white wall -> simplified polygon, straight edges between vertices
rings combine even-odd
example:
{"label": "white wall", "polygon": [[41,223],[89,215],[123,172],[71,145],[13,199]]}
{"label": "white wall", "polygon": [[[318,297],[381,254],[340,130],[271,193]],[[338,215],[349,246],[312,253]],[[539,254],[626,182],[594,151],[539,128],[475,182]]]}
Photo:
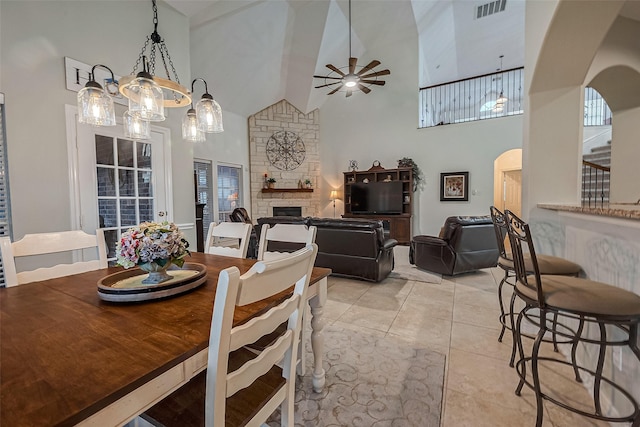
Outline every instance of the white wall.
{"label": "white wall", "polygon": [[[19,238],[26,233],[70,229],[69,183],[67,159],[65,118],[65,104],[76,105],[76,93],[65,89],[64,56],[89,64],[104,64],[120,75],[129,75],[146,38],[153,30],[151,2],[133,1],[1,1],[0,6],[0,90],[6,94],[7,134],[14,237]],[[192,167],[192,146],[181,141],[180,122],[185,109],[169,110],[169,118],[160,125],[171,129],[171,140],[174,195],[174,221],[178,223],[193,223],[195,216]],[[189,83],[189,30],[187,18],[160,2],[158,6],[159,23],[158,31],[165,39],[178,74],[184,84]],[[189,240],[196,240],[194,231],[186,233]],[[116,114],[122,114],[124,107],[117,107]]]}

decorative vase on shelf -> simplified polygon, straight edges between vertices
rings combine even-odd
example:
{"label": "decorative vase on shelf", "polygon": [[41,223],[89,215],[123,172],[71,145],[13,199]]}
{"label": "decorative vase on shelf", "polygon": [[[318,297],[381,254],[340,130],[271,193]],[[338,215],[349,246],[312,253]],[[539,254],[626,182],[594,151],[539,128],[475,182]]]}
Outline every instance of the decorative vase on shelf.
{"label": "decorative vase on shelf", "polygon": [[170,267],[171,263],[168,259],[163,266],[155,262],[151,262],[139,265],[140,269],[149,273],[147,277],[141,281],[144,284],[158,284],[172,279],[173,277],[167,273],[167,269]]}

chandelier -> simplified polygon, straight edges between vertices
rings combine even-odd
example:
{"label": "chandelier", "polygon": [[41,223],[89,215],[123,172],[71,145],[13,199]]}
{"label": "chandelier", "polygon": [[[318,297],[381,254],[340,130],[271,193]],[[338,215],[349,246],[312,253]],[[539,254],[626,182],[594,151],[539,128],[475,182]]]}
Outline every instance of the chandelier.
{"label": "chandelier", "polygon": [[193,103],[183,119],[182,126],[182,135],[184,140],[195,142],[203,142],[206,138],[204,133],[216,133],[223,132],[222,111],[220,106],[209,93],[207,82],[201,78],[197,78],[192,81],[191,90],[193,94],[195,81],[200,81],[204,83],[205,87],[205,92],[194,108]]}

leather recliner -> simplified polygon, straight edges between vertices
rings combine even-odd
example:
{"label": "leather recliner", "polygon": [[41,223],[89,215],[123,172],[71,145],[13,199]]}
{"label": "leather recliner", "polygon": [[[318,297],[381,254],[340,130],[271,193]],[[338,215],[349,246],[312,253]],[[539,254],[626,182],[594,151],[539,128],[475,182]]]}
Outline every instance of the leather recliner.
{"label": "leather recliner", "polygon": [[491,217],[487,216],[454,216],[447,218],[439,237],[419,235],[412,238],[410,250],[410,262],[420,268],[445,275],[454,275],[485,268],[496,267],[499,255],[495,234]]}
{"label": "leather recliner", "polygon": [[[258,233],[263,224],[289,223],[310,225],[317,226],[316,241],[318,249],[315,266],[333,269],[331,274],[377,282],[386,278],[393,269],[394,263],[393,249],[397,244],[396,239],[386,239],[382,222],[375,220],[290,217],[267,217],[258,219]],[[290,251],[297,249],[290,244],[275,242],[269,242],[269,250]]]}

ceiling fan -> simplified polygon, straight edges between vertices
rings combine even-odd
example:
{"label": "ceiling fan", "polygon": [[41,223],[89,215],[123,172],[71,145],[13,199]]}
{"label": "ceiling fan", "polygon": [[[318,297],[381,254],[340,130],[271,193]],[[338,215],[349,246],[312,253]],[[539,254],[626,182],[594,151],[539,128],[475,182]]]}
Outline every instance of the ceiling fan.
{"label": "ceiling fan", "polygon": [[353,57],[351,51],[351,0],[349,0],[349,65],[344,67],[339,68],[331,64],[326,65],[331,71],[327,76],[313,75],[314,78],[324,79],[324,84],[314,87],[319,88],[329,87],[333,89],[327,94],[330,95],[342,90],[346,91],[346,97],[351,96],[353,92],[359,90],[366,94],[371,92],[370,86],[374,85],[383,86],[386,82],[378,78],[390,74],[390,70],[386,69],[381,71],[375,72],[373,69],[382,63],[376,59],[372,61],[364,67],[357,65],[357,58]]}

